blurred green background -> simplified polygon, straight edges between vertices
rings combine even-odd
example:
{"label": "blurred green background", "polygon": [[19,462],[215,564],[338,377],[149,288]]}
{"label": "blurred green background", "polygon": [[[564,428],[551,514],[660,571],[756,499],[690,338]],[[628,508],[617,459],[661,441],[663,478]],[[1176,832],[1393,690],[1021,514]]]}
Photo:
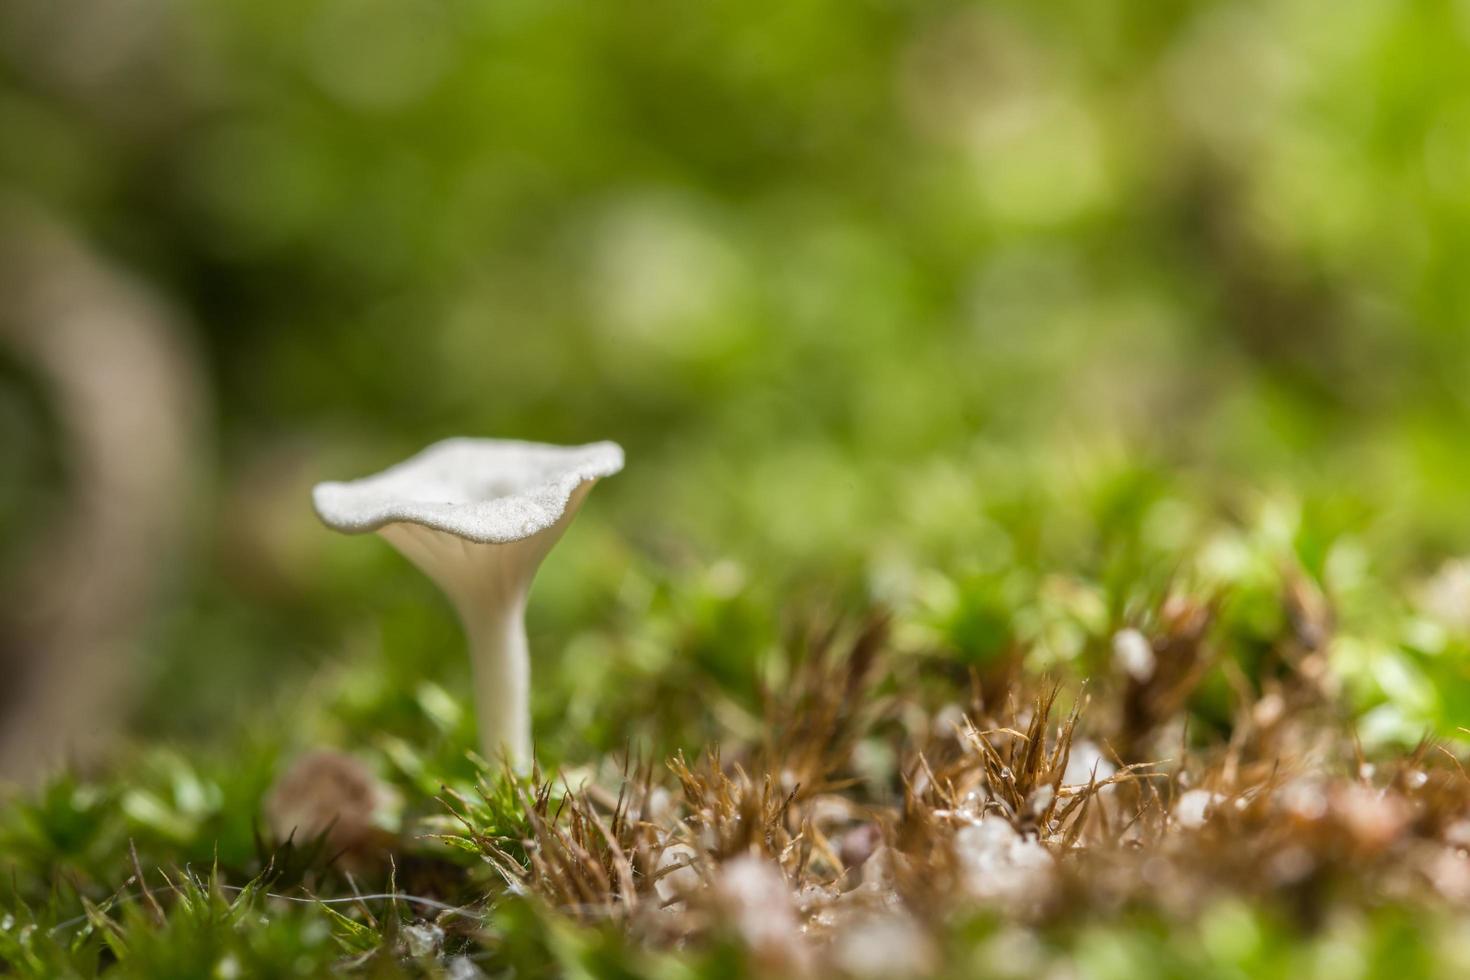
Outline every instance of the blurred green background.
{"label": "blurred green background", "polygon": [[[423,677],[457,691],[467,670],[448,604],[382,542],[329,535],[310,514],[312,482],[367,474],[449,434],[623,443],[629,468],[600,486],[539,580],[531,611],[538,735],[557,753],[620,745],[647,715],[719,710],[647,701],[693,668],[737,692],[794,603],[889,604],[902,613],[901,644],[974,661],[1019,644],[1040,666],[1092,655],[1179,582],[1231,589],[1221,640],[1244,662],[1279,626],[1282,584],[1298,569],[1336,606],[1342,672],[1386,735],[1470,723],[1465,583],[1436,570],[1470,547],[1466,449],[1470,391],[1470,5],[1452,0],[1234,3],[960,3],[887,0],[604,4],[558,0],[119,0],[4,0],[0,5],[0,200],[17,250],[47,229],[175,312],[167,328],[200,395],[181,454],[191,477],[162,509],[182,542],[142,563],[159,583],[127,630],[136,655],[128,724],[146,737],[216,739],[275,704],[283,716],[326,686],[385,725]],[[56,369],[16,342],[0,348],[0,575],[24,580],[90,474],[55,406]],[[106,365],[124,394],[142,389],[123,358]],[[6,614],[8,635],[26,636],[25,609]],[[105,356],[86,344],[67,355],[82,365]]]}

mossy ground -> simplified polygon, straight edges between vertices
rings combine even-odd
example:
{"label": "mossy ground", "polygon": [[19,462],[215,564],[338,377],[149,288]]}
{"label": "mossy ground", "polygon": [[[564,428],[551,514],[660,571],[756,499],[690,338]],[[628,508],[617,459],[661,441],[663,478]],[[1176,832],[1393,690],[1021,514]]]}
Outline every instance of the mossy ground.
{"label": "mossy ground", "polygon": [[[1460,566],[1392,581],[1360,556],[1349,529],[1323,541],[1311,504],[1224,521],[1164,563],[1140,529],[1092,539],[1090,573],[920,570],[890,604],[778,595],[727,567],[668,572],[652,591],[625,585],[609,623],[595,634],[608,684],[591,710],[553,666],[537,695],[546,769],[520,780],[466,751],[474,732],[464,699],[429,677],[404,681],[404,650],[343,662],[267,717],[210,749],[137,745],[102,766],[11,795],[0,818],[0,963],[23,976],[568,976],[902,975],[1056,977],[1461,975],[1470,965],[1470,787],[1450,693],[1465,643]],[[281,814],[336,813],[322,834],[282,837]],[[658,670],[637,670],[655,636],[666,648]],[[304,751],[329,744],[343,755],[318,755],[283,781]]]}

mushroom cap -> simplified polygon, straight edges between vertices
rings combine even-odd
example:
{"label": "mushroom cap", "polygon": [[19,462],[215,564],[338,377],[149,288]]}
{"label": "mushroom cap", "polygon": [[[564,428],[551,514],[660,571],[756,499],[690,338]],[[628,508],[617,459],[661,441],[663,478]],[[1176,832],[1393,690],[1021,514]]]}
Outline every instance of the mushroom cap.
{"label": "mushroom cap", "polygon": [[562,446],[511,440],[454,438],[433,444],[411,458],[371,476],[348,482],[324,482],[313,487],[313,505],[325,525],[345,533],[365,533],[399,522],[416,524],[473,542],[502,544],[527,539],[559,522],[580,484],[620,472],[624,461],[623,448],[608,440],[579,446]]}

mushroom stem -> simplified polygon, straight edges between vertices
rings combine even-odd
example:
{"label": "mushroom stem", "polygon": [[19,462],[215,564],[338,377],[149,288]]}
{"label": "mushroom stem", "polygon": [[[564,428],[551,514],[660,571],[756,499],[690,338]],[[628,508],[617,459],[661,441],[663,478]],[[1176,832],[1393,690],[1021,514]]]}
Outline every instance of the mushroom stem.
{"label": "mushroom stem", "polygon": [[458,613],[470,647],[477,718],[484,758],[495,766],[507,759],[515,772],[525,774],[531,769],[530,664],[524,617],[529,588],[543,559],[570,523],[595,480],[581,482],[571,493],[565,511],[553,524],[531,538],[499,544],[472,542],[424,526],[403,522],[386,524],[378,532],[439,585]]}
{"label": "mushroom stem", "polygon": [[529,770],[531,757],[531,724],[529,712],[530,678],[530,659],[524,621],[525,597],[521,596],[500,607],[481,606],[459,609],[469,644],[472,666],[476,713],[479,721],[482,755],[494,765],[507,760],[515,771],[523,774]]}

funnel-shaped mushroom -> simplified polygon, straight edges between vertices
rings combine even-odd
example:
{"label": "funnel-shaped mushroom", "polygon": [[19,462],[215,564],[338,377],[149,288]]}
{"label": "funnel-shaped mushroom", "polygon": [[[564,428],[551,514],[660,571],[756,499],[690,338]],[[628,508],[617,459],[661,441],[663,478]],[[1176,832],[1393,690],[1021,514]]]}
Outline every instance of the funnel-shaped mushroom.
{"label": "funnel-shaped mushroom", "polygon": [[349,533],[377,531],[435,582],[456,606],[468,638],[472,657],[476,708],[484,755],[493,762],[505,756],[521,772],[530,764],[529,659],[523,615],[531,582],[543,559],[569,524],[595,480],[617,473],[623,466],[623,450],[611,441],[568,447],[514,441],[460,438],[438,442],[402,463],[360,481],[319,483],[313,490],[314,509],[330,528]]}

